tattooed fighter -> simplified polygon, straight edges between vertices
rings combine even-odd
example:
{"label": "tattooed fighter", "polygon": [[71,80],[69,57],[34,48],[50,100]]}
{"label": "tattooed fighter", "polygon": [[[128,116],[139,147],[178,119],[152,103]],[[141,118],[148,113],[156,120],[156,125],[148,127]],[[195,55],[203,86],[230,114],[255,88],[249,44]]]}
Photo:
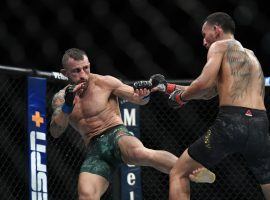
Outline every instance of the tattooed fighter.
{"label": "tattooed fighter", "polygon": [[[88,153],[81,167],[78,184],[79,200],[98,200],[108,187],[111,175],[114,169],[120,164],[124,162],[130,164],[153,167],[163,172],[168,174],[176,161],[177,157],[166,151],[158,150],[154,150],[144,147],[140,140],[133,136],[130,133],[123,124],[120,114],[117,97],[123,98],[131,102],[142,105],[148,103],[149,99],[149,89],[141,89],[143,82],[138,82],[133,86],[136,86],[136,90],[132,87],[111,76],[103,76],[96,74],[90,73],[90,63],[85,52],[78,49],[73,48],[66,51],[62,60],[63,69],[60,71],[69,78],[70,84],[55,95],[52,102],[52,106],[54,110],[50,126],[50,132],[54,138],[58,138],[65,130],[69,124],[77,130],[83,138],[88,148]],[[214,181],[214,174],[203,168],[197,169],[191,173],[191,180],[198,182],[210,182]]]}
{"label": "tattooed fighter", "polygon": [[162,75],[153,75],[150,80],[156,85],[158,89],[171,93],[169,99],[170,105],[174,106],[181,107],[190,100],[195,99],[208,99],[219,94],[219,113],[214,123],[202,137],[185,150],[176,163],[170,173],[170,200],[185,200],[190,199],[190,186],[188,175],[193,170],[202,166],[211,167],[216,164],[229,154],[237,152],[243,154],[261,187],[266,199],[270,199],[270,141],[268,131],[268,120],[264,103],[264,76],[259,62],[253,52],[243,47],[240,42],[234,39],[235,24],[232,18],[226,13],[218,12],[210,15],[206,18],[202,27],[203,44],[208,50],[207,61],[199,77],[186,87],[167,83]]}

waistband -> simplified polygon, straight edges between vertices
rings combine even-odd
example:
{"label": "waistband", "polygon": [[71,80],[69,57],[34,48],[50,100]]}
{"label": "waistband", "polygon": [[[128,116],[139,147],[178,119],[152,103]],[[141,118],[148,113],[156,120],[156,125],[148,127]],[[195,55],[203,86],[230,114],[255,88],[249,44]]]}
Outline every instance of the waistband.
{"label": "waistband", "polygon": [[107,129],[101,133],[92,137],[90,140],[90,143],[95,141],[101,137],[102,137],[107,134],[109,133],[114,129],[120,128],[121,127],[125,127],[123,124],[119,124],[119,125],[114,126]]}
{"label": "waistband", "polygon": [[234,113],[242,114],[248,116],[263,116],[267,115],[266,110],[253,109],[251,108],[236,106],[220,106],[219,109],[219,113],[223,113],[236,114]]}

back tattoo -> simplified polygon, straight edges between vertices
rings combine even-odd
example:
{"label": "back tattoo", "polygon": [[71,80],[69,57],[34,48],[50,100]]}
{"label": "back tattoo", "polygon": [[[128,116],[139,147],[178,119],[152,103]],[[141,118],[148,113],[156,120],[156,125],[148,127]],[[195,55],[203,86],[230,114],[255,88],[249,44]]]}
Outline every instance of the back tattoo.
{"label": "back tattoo", "polygon": [[233,100],[233,101],[239,98],[242,98],[244,93],[247,92],[248,86],[251,76],[251,69],[254,64],[243,47],[238,44],[240,43],[233,41],[229,41],[228,44],[227,50],[227,54],[226,54],[229,65],[231,69],[231,74],[234,80],[233,82],[233,86],[230,95]]}

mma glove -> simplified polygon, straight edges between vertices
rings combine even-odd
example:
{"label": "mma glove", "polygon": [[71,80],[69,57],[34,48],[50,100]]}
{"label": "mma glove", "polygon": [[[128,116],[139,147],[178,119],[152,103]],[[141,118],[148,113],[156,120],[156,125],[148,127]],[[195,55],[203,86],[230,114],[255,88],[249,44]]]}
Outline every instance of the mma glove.
{"label": "mma glove", "polygon": [[73,88],[74,89],[76,85],[70,85],[66,88],[65,93],[65,97],[64,95],[65,102],[62,107],[62,111],[67,114],[70,114],[72,111],[74,106],[73,102],[76,94],[73,92]]}
{"label": "mma glove", "polygon": [[[149,81],[137,81],[135,82],[134,82],[133,86],[134,90],[139,89],[147,89],[149,90],[153,88],[152,85],[153,84]],[[145,100],[149,101],[150,97],[150,94],[141,98],[144,100]]]}
{"label": "mma glove", "polygon": [[183,107],[188,101],[184,101],[181,97],[181,94],[185,91],[183,90],[176,90],[170,94],[168,101],[168,105],[173,108],[176,109]]}
{"label": "mma glove", "polygon": [[174,90],[175,92],[176,86],[176,84],[167,83],[167,81],[166,81],[164,76],[160,74],[155,74],[150,77],[150,82],[152,83],[152,87],[158,87],[160,91],[165,92],[168,94],[171,94]]}
{"label": "mma glove", "polygon": [[134,82],[133,86],[134,90],[139,89],[148,89],[148,90],[152,89],[152,83],[149,81],[138,81]]}

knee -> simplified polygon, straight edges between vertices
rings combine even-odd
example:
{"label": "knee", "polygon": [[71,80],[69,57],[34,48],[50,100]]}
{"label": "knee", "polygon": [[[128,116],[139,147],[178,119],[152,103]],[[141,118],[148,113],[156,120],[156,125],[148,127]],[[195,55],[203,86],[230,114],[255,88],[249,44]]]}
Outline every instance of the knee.
{"label": "knee", "polygon": [[86,189],[85,189],[81,187],[80,186],[78,194],[79,196],[79,200],[99,200],[100,198],[99,194],[98,194],[97,190],[94,189],[96,188]]}

